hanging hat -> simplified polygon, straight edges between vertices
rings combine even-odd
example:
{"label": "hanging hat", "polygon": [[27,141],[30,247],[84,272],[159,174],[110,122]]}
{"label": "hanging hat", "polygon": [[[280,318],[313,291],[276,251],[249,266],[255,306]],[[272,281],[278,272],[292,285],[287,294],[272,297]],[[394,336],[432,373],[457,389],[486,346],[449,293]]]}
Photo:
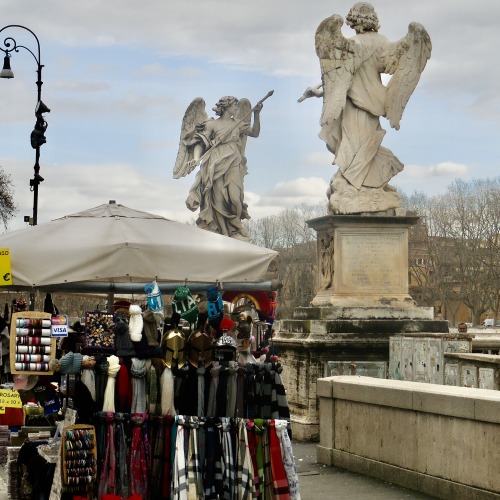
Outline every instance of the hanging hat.
{"label": "hanging hat", "polygon": [[115,339],[116,353],[118,357],[131,357],[135,356],[135,352],[134,345],[129,334],[129,325],[124,321],[118,321],[115,325],[114,329],[115,335]]}
{"label": "hanging hat", "polygon": [[142,338],[143,324],[143,320],[142,311],[139,305],[132,304],[129,308],[130,317],[129,322],[129,333],[131,340],[135,342],[139,342]]}
{"label": "hanging hat", "polygon": [[83,357],[81,353],[67,352],[60,360],[60,367],[59,371],[63,374],[79,374],[81,370],[82,358]]}
{"label": "hanging hat", "polygon": [[38,381],[38,375],[29,375],[19,374],[17,375],[13,375],[14,384],[13,388],[16,390],[28,391],[32,389],[36,385]]}
{"label": "hanging hat", "polygon": [[218,330],[222,321],[224,312],[223,308],[223,304],[222,297],[218,289],[215,285],[212,285],[207,288],[206,296],[207,294],[207,307],[208,321],[210,325],[214,329]]}
{"label": "hanging hat", "polygon": [[152,311],[148,309],[143,314],[143,320],[144,324],[143,331],[146,337],[148,345],[154,347],[159,346],[158,337],[158,331],[156,317]]}
{"label": "hanging hat", "polygon": [[159,313],[163,313],[163,304],[162,299],[161,292],[156,281],[151,282],[145,285],[144,290],[147,295],[147,301],[148,309],[154,312]]}
{"label": "hanging hat", "polygon": [[198,331],[194,331],[190,336],[188,340],[188,360],[193,366],[198,367],[201,361],[206,368],[212,361],[212,338],[204,332]]}
{"label": "hanging hat", "polygon": [[197,306],[188,287],[186,286],[179,286],[175,291],[173,298],[172,303],[173,310],[179,314],[181,318],[187,321],[191,324],[195,324],[197,320],[198,312]]}

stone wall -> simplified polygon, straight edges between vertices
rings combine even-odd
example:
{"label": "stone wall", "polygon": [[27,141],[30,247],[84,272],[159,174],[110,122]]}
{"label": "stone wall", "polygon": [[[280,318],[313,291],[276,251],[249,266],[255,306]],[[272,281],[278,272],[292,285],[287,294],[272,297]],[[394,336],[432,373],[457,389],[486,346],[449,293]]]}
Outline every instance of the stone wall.
{"label": "stone wall", "polygon": [[361,377],[340,376],[318,379],[317,392],[320,403],[320,443],[317,448],[318,461],[395,483],[440,498],[466,498],[471,499],[500,498],[500,393],[495,391]]}

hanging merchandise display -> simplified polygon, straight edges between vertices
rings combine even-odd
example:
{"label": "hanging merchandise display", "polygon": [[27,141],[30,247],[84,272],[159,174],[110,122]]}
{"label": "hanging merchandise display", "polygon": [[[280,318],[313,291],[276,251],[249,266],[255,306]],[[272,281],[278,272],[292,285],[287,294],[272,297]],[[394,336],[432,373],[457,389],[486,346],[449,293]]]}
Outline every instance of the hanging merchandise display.
{"label": "hanging merchandise display", "polygon": [[50,360],[55,358],[56,352],[56,340],[51,335],[51,314],[47,313],[30,311],[15,312],[11,317],[10,336],[10,365],[12,374],[35,375],[43,374],[50,375],[54,372],[49,367]]}
{"label": "hanging merchandise display", "polygon": [[107,351],[115,350],[114,315],[111,313],[100,311],[92,311],[85,314],[85,339],[84,346],[87,352],[97,352],[102,350]]}
{"label": "hanging merchandise display", "polygon": [[[172,317],[158,325],[157,316],[149,306],[143,310],[139,305],[131,304],[128,309],[114,314],[100,311],[87,312],[83,352],[65,351],[50,360],[50,367],[60,379],[61,413],[75,410],[79,418],[60,429],[60,468],[51,467],[53,485],[59,482],[62,498],[158,500],[198,498],[235,500],[241,498],[300,500],[295,462],[290,441],[290,413],[281,375],[282,367],[276,358],[254,357],[251,348],[260,323],[241,310],[241,315],[224,311],[221,294],[217,286],[209,286],[198,302],[206,305],[206,316],[199,315],[189,288],[181,285],[174,294]],[[45,317],[25,315],[15,328],[31,328],[27,335],[13,335],[31,337],[48,327]],[[34,396],[46,400],[53,416],[52,395],[40,389]],[[39,446],[30,441],[30,448]]]}
{"label": "hanging merchandise display", "polygon": [[187,286],[179,286],[175,291],[172,301],[172,307],[174,311],[180,315],[180,317],[186,321],[191,325],[196,324],[197,321],[198,311],[196,303],[193,298],[191,292]]}
{"label": "hanging merchandise display", "polygon": [[163,304],[161,292],[159,287],[156,281],[153,282],[146,284],[144,288],[145,293],[146,293],[148,309],[155,313],[163,313]]}
{"label": "hanging merchandise display", "polygon": [[77,425],[65,427],[62,437],[62,471],[63,483],[67,491],[77,492],[78,491],[92,491],[92,486],[96,479],[97,470],[95,426],[83,425]]}
{"label": "hanging merchandise display", "polygon": [[207,300],[207,309],[208,321],[211,327],[218,330],[223,317],[224,310],[223,309],[223,302],[222,297],[216,285],[212,285],[207,288],[206,294]]}

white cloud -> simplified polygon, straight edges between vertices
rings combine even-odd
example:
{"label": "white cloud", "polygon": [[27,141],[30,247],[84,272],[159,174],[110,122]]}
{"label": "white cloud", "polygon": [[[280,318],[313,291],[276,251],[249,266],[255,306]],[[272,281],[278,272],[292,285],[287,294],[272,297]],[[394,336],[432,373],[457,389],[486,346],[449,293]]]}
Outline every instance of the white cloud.
{"label": "white cloud", "polygon": [[463,177],[468,173],[469,169],[467,165],[451,162],[442,162],[435,165],[424,166],[414,165],[409,165],[405,167],[403,175],[411,178],[448,177],[452,181],[456,177]]}
{"label": "white cloud", "polygon": [[291,208],[302,204],[313,205],[320,204],[326,201],[326,192],[328,185],[324,179],[318,177],[300,178],[277,183],[275,186],[263,194],[256,205],[263,207],[272,207]]}
{"label": "white cloud", "polygon": [[312,166],[322,166],[331,167],[334,157],[331,152],[325,151],[312,152],[306,155],[305,160],[305,164]]}

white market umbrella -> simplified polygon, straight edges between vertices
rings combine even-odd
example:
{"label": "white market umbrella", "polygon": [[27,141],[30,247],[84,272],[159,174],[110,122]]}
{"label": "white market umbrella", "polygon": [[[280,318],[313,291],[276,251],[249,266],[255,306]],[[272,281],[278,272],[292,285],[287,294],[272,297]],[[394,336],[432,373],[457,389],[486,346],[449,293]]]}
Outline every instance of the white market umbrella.
{"label": "white market umbrella", "polygon": [[65,216],[50,222],[0,235],[0,248],[8,248],[10,253],[13,283],[12,288],[20,289],[35,288],[44,290],[137,292],[143,290],[143,285],[156,279],[163,292],[166,284],[186,284],[189,288],[220,282],[225,289],[271,289],[275,284],[270,284],[273,277],[268,270],[271,263],[277,256],[277,252],[185,224],[172,221],[160,216],[128,208],[122,205],[111,202],[82,212]]}

